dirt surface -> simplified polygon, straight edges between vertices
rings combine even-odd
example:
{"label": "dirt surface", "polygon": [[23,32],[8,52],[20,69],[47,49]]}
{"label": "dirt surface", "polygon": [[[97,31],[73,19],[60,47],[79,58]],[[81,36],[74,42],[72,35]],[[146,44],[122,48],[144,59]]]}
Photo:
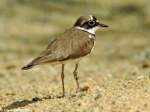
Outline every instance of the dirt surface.
{"label": "dirt surface", "polygon": [[[150,112],[150,67],[149,63],[150,57],[150,40],[148,37],[149,33],[138,33],[131,33],[125,36],[121,34],[107,34],[97,35],[96,43],[92,53],[87,57],[82,60],[79,67],[79,79],[81,87],[87,86],[89,90],[77,93],[76,92],[76,87],[72,72],[74,68],[74,64],[68,64],[65,69],[65,79],[66,97],[62,98],[60,97],[61,93],[61,81],[60,76],[61,66],[59,65],[54,66],[48,65],[38,66],[28,71],[21,71],[20,69],[23,64],[27,63],[27,61],[33,57],[31,53],[30,57],[26,55],[19,58],[21,54],[15,54],[15,52],[13,57],[9,58],[9,55],[6,55],[1,62],[0,81],[0,105],[1,111],[20,112]],[[10,43],[11,46],[14,43]],[[23,49],[17,48],[19,50]]]}
{"label": "dirt surface", "polygon": [[[0,112],[150,112],[150,18],[150,0],[86,0],[86,2],[82,0],[5,0],[0,0]],[[66,95],[64,98],[60,97],[62,93],[61,79],[60,75],[61,71],[61,65],[43,65],[35,67],[33,69],[26,71],[22,71],[21,68],[39,54],[46,47],[50,40],[60,34],[66,29],[70,28],[78,17],[82,15],[86,15],[89,14],[94,14],[101,22],[109,25],[110,28],[97,30],[96,38],[96,42],[92,53],[88,56],[81,60],[79,67],[79,78],[80,86],[87,90],[76,93],[76,87],[74,78],[72,73],[74,68],[74,64],[67,64],[65,67],[65,85]]]}

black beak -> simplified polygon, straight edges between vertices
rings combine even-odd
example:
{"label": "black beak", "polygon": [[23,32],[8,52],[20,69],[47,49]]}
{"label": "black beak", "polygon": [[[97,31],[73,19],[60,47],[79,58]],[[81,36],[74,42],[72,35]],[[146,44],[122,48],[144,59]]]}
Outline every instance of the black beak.
{"label": "black beak", "polygon": [[97,24],[101,27],[108,27],[108,25],[101,23]]}

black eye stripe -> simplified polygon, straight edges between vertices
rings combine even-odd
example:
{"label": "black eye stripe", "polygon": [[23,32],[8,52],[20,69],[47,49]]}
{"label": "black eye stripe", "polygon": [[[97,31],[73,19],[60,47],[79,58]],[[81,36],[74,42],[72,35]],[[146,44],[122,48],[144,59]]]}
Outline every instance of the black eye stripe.
{"label": "black eye stripe", "polygon": [[89,25],[89,21],[87,21],[81,25],[79,26],[86,29],[88,29],[98,26],[96,22],[97,21],[93,21],[96,23],[92,25]]}
{"label": "black eye stripe", "polygon": [[95,23],[95,21],[91,20],[93,21],[89,21],[88,24],[90,25],[94,25]]}

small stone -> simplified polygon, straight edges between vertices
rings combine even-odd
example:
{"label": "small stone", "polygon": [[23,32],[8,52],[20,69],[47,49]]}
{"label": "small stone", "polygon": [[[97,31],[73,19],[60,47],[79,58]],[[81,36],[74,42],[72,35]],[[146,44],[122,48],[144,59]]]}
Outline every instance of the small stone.
{"label": "small stone", "polygon": [[143,63],[142,66],[143,69],[149,68],[150,66],[149,64],[145,63]]}
{"label": "small stone", "polygon": [[148,105],[147,103],[145,104],[144,105],[145,108],[149,106]]}
{"label": "small stone", "polygon": [[31,101],[38,102],[36,101],[41,101],[43,100],[37,97],[35,97],[31,99],[33,100]]}
{"label": "small stone", "polygon": [[97,100],[103,96],[100,94],[96,94],[94,97],[95,100]]}
{"label": "small stone", "polygon": [[114,101],[112,101],[111,104],[114,105],[117,103]]}

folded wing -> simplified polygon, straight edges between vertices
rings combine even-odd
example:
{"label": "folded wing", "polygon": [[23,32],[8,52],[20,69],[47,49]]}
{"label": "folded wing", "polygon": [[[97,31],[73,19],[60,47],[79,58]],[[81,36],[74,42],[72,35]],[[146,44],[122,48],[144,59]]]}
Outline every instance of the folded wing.
{"label": "folded wing", "polygon": [[59,62],[64,61],[70,59],[74,59],[85,56],[86,55],[90,53],[92,48],[94,44],[94,41],[92,39],[88,38],[88,37],[87,33],[83,32],[81,36],[78,36],[77,32],[73,32],[73,34],[69,37],[68,38],[66,34],[65,36],[65,32],[64,35],[62,37],[58,38],[57,38],[50,43],[46,50],[42,52],[40,56],[35,59],[30,63],[28,65],[32,66],[34,65],[38,65],[44,63],[48,63]]}

